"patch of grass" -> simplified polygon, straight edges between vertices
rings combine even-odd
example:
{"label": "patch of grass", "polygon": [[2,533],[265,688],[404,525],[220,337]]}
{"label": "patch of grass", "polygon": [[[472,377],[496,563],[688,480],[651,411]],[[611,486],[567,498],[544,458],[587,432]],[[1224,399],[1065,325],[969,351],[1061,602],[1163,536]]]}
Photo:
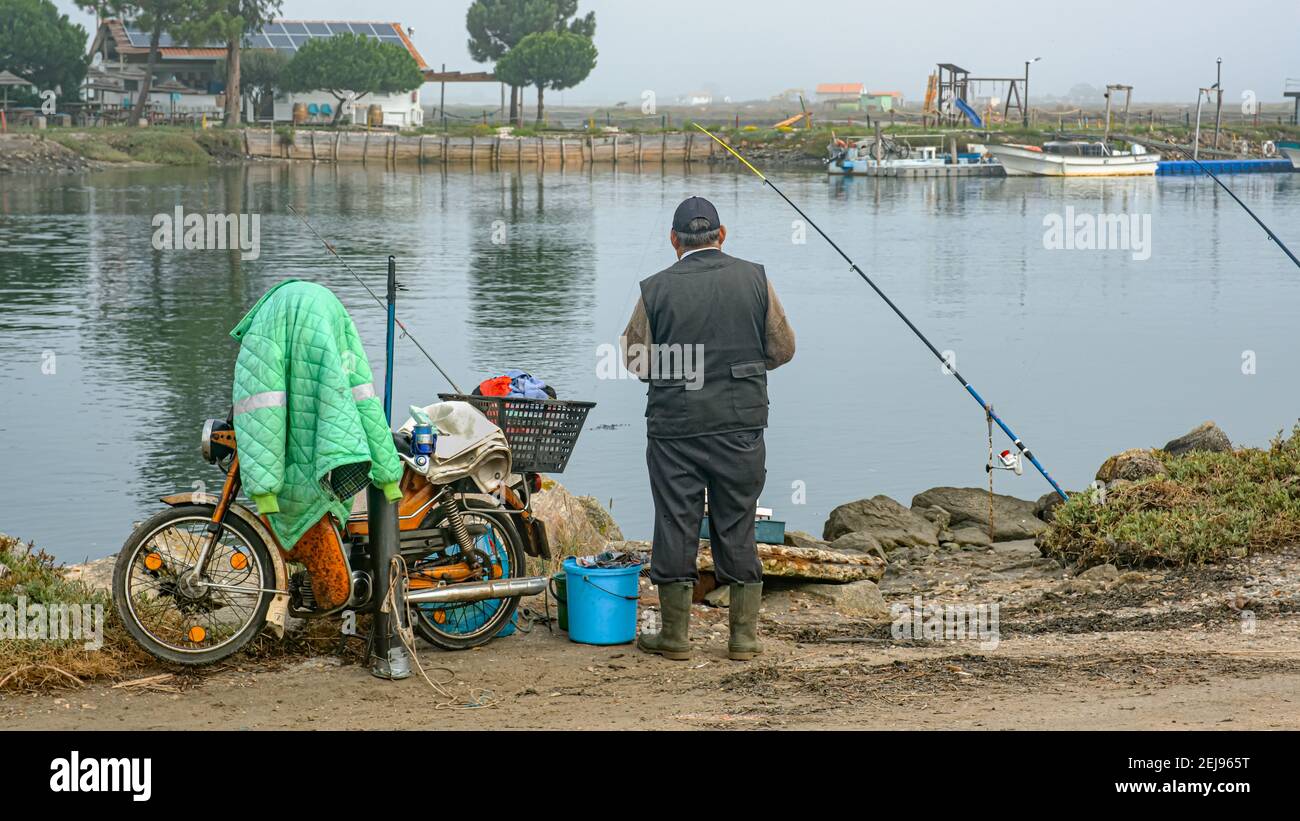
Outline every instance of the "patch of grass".
{"label": "patch of grass", "polygon": [[132,158],[127,154],[111,146],[102,134],[90,134],[78,132],[51,132],[47,137],[52,140],[90,160],[108,162],[129,162]]}
{"label": "patch of grass", "polygon": [[1300,542],[1300,425],[1295,426],[1289,439],[1280,434],[1267,449],[1244,448],[1228,453],[1193,452],[1177,457],[1161,456],[1165,473],[1130,483],[1118,482],[1097,499],[1089,492],[1078,493],[1056,508],[1052,523],[1038,539],[1044,554],[1080,568],[1111,562],[1122,567],[1197,565],[1284,548]]}
{"label": "patch of grass", "polygon": [[[0,577],[0,609],[0,628],[21,599],[24,606],[56,604],[103,609],[102,647],[87,650],[86,639],[0,639],[0,692],[41,692],[79,687],[93,681],[119,681],[146,676],[162,670],[176,674],[182,681],[198,680],[205,668],[187,668],[166,664],[151,656],[134,642],[118,619],[109,594],[78,581],[69,580],[53,557],[29,543],[0,534],[0,563],[9,570]],[[271,666],[316,656],[336,654],[340,647],[338,623],[332,619],[312,620],[280,639],[266,630],[233,658]],[[353,640],[344,647],[344,654],[364,663],[362,643]],[[358,618],[358,631],[363,636],[368,629],[369,615]]]}
{"label": "patch of grass", "polygon": [[169,165],[207,165],[211,158],[190,133],[158,130],[133,128],[113,132],[106,137],[111,146],[127,154],[134,160],[141,162]]}
{"label": "patch of grass", "polygon": [[197,131],[194,139],[203,150],[212,157],[221,160],[235,160],[244,158],[242,131],[238,129],[216,128],[211,128]]}
{"label": "patch of grass", "polygon": [[151,128],[112,128],[69,131],[50,131],[47,137],[91,160],[120,163],[133,161],[166,165],[207,165],[214,156],[229,158],[242,156],[242,141],[237,131],[226,132],[216,129],[195,132],[189,129],[155,127]]}
{"label": "patch of grass", "polygon": [[[93,590],[83,583],[66,579],[53,557],[30,545],[6,536],[0,536],[0,563],[9,569],[0,579],[0,605],[6,614],[14,613],[20,602],[28,608],[33,606],[66,605],[81,608],[84,604],[103,613],[103,646],[97,649],[86,649],[86,639],[0,639],[0,691],[30,691],[74,687],[88,680],[119,677],[144,668],[151,658],[132,641],[113,615],[111,601],[107,593]],[[15,614],[15,618],[25,618],[28,614]],[[6,616],[0,614],[0,625]]]}

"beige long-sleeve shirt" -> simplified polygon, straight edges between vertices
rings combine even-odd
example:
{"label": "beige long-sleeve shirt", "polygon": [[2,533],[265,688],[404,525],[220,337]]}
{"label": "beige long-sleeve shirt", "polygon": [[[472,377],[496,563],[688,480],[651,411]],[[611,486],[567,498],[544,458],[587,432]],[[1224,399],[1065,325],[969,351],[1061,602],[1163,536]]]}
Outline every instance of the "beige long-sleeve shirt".
{"label": "beige long-sleeve shirt", "polygon": [[[772,282],[767,280],[768,304],[766,319],[766,367],[770,371],[790,361],[794,356],[796,344],[795,336]],[[649,358],[634,355],[638,349],[643,350],[653,343],[643,299],[639,298],[620,341],[625,367],[636,376],[643,379],[648,378]]]}

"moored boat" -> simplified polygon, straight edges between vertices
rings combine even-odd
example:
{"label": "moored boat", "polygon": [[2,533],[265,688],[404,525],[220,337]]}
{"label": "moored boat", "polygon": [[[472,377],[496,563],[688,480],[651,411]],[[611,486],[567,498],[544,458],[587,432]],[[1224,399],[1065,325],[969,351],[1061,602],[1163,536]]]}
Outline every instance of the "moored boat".
{"label": "moored boat", "polygon": [[1300,142],[1279,142],[1276,147],[1280,153],[1289,160],[1294,170],[1300,170]]}
{"label": "moored boat", "polygon": [[1000,161],[1009,176],[1140,176],[1155,175],[1161,155],[1147,152],[1145,148],[1135,144],[1128,151],[1118,151],[1099,141],[1071,141],[1050,141],[1041,147],[1015,144],[991,144],[987,146],[988,154]]}
{"label": "moored boat", "polygon": [[937,169],[953,166],[967,167],[980,164],[980,157],[961,155],[954,159],[948,155],[940,154],[938,148],[931,146],[913,146],[905,142],[883,138],[878,160],[874,137],[852,141],[836,140],[828,146],[828,156],[824,161],[828,174],[848,176],[879,176],[892,172],[902,175],[927,169]]}

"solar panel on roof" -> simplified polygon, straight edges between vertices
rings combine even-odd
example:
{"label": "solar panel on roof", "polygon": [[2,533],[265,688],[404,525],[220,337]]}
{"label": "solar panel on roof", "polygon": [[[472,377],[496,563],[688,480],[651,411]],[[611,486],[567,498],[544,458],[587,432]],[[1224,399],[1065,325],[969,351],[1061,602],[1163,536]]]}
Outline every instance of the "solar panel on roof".
{"label": "solar panel on roof", "polygon": [[[257,49],[273,49],[290,54],[294,53],[311,39],[328,37],[341,33],[355,33],[391,44],[402,45],[401,37],[391,23],[370,23],[362,21],[309,22],[297,21],[271,21],[261,31],[246,36],[245,47]],[[148,48],[150,35],[133,23],[124,23],[123,28],[131,47]],[[184,47],[188,45],[165,33],[160,36],[159,47]],[[214,41],[201,45],[210,48],[224,48],[224,42]]]}

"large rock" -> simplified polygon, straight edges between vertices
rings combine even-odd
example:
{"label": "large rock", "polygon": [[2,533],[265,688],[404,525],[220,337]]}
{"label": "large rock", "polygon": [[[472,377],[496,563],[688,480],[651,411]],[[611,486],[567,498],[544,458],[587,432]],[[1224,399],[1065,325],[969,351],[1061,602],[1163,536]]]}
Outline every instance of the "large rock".
{"label": "large rock", "polygon": [[963,546],[976,546],[985,547],[991,545],[993,540],[989,536],[986,522],[982,525],[970,524],[956,528],[953,532],[953,542]]}
{"label": "large rock", "polygon": [[784,537],[784,544],[788,546],[802,548],[825,549],[829,547],[829,543],[806,532],[802,531],[786,531]]}
{"label": "large rock", "polygon": [[860,531],[852,533],[845,534],[828,544],[829,550],[876,554],[883,559],[887,556],[879,540],[870,531]]}
{"label": "large rock", "polygon": [[[756,549],[766,578],[773,578],[840,583],[847,583],[865,580],[878,581],[883,575],[887,563],[878,556],[855,553],[767,544],[759,543]],[[701,540],[696,567],[702,573],[714,571],[714,562],[708,540]],[[613,550],[652,551],[652,544],[647,541],[612,541],[602,547]]]}
{"label": "large rock", "polygon": [[1095,479],[1108,483],[1118,480],[1127,481],[1135,481],[1162,474],[1165,469],[1163,463],[1151,449],[1129,449],[1108,458],[1098,470]]}
{"label": "large rock", "polygon": [[809,595],[831,604],[838,613],[871,619],[884,620],[889,618],[889,608],[876,583],[869,581],[860,581],[854,583],[841,585],[827,584],[804,584],[794,589],[798,592]]}
{"label": "large rock", "polygon": [[66,566],[63,571],[65,578],[74,581],[80,581],[93,591],[111,593],[113,584],[113,575],[117,557],[116,554],[81,564]]}
{"label": "large rock", "polygon": [[1040,496],[1034,505],[1034,514],[1038,519],[1049,523],[1053,520],[1056,508],[1064,502],[1060,495],[1054,491],[1050,491]]}
{"label": "large rock", "polygon": [[832,510],[824,527],[823,538],[832,542],[845,534],[866,531],[876,538],[885,550],[890,551],[900,548],[923,547],[938,548],[940,526],[918,513],[912,511],[887,496],[879,495],[870,499],[863,499],[841,505]]}
{"label": "large rock", "polygon": [[1174,439],[1167,443],[1162,450],[1172,456],[1177,456],[1194,451],[1221,452],[1231,452],[1233,448],[1232,444],[1227,435],[1212,421],[1208,421],[1184,435]]}
{"label": "large rock", "polygon": [[932,506],[921,508],[913,507],[914,511],[919,513],[929,520],[935,523],[940,527],[941,531],[948,529],[952,523],[952,517],[950,512],[937,505],[930,505]]}
{"label": "large rock", "polygon": [[542,490],[532,495],[531,500],[533,513],[546,524],[548,540],[554,555],[599,553],[609,540],[620,540],[624,537],[612,516],[594,497],[577,497],[557,482],[548,480]]}
{"label": "large rock", "polygon": [[[987,537],[989,513],[989,494],[987,488],[936,487],[916,495],[912,501],[913,509],[923,509],[938,506],[949,513],[955,541],[962,542],[962,538],[956,538],[958,531],[968,526],[981,528]],[[993,494],[994,541],[1005,541],[1032,538],[1046,528],[1046,524],[1034,516],[1034,503],[1002,494]]]}

